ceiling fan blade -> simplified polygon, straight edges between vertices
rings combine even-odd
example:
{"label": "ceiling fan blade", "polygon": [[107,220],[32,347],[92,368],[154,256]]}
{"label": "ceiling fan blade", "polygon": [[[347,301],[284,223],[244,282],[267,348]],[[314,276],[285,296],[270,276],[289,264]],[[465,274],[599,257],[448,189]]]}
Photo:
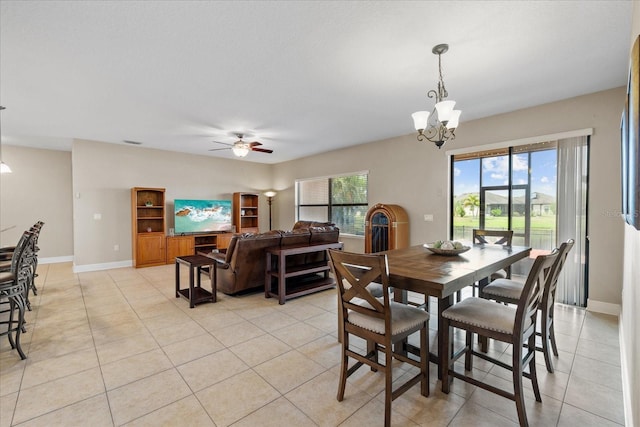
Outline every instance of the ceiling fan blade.
{"label": "ceiling fan blade", "polygon": [[257,146],[262,145],[262,143],[255,141],[254,142],[246,143],[249,145],[253,147],[253,146]]}
{"label": "ceiling fan blade", "polygon": [[273,153],[273,150],[269,149],[259,148],[257,148],[253,146],[252,145],[251,150],[254,151],[268,153]]}
{"label": "ceiling fan blade", "polygon": [[228,147],[226,148],[222,148],[212,149],[207,150],[209,151],[217,151],[224,150],[228,150],[232,147]]}
{"label": "ceiling fan blade", "polygon": [[213,142],[219,144],[225,145],[231,147],[234,145],[232,144],[216,141],[215,140],[211,142]]}

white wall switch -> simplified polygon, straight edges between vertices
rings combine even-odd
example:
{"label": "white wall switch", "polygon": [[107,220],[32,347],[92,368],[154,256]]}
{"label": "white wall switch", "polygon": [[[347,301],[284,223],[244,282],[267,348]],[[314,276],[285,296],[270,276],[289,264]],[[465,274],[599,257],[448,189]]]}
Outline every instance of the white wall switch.
{"label": "white wall switch", "polygon": [[435,219],[434,218],[433,214],[424,214],[424,221],[431,222]]}
{"label": "white wall switch", "polygon": [[94,213],[93,218],[95,220],[101,220],[102,217],[100,213]]}

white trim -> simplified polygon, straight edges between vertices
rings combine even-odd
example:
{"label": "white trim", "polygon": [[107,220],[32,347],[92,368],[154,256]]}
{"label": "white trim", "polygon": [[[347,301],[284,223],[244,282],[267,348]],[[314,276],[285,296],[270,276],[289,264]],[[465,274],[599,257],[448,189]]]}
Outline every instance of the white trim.
{"label": "white trim", "polygon": [[313,177],[305,178],[301,178],[295,179],[295,182],[307,181],[312,180],[318,180],[323,179],[336,178],[345,176],[362,175],[367,175],[369,174],[369,170],[363,170],[361,171],[349,172],[338,174],[334,174],[330,175]]}
{"label": "white trim", "polygon": [[478,146],[448,150],[444,153],[448,156],[471,153],[479,151],[484,151],[496,149],[508,148],[514,146],[524,145],[569,138],[583,136],[589,136],[593,134],[593,128],[587,128],[583,129],[544,135],[519,139],[488,144],[483,144]]}
{"label": "white trim", "polygon": [[132,267],[133,265],[132,259],[127,261],[122,261],[106,263],[97,264],[75,265],[73,267],[73,273],[78,273],[96,271],[112,269],[119,268]]}
{"label": "white trim", "polygon": [[67,256],[53,257],[39,258],[37,263],[42,264],[51,264],[58,263],[71,262],[73,261],[73,257],[74,256],[71,255]]}
{"label": "white trim", "polygon": [[612,315],[619,317],[621,310],[621,304],[616,304],[599,301],[591,299],[587,299],[587,308],[586,306],[587,311],[605,314]]}
{"label": "white trim", "polygon": [[633,403],[631,400],[632,387],[631,380],[632,377],[630,367],[632,365],[626,356],[627,354],[625,347],[624,332],[624,322],[622,322],[622,317],[620,317],[619,328],[620,356],[621,354],[621,370],[623,397],[623,401],[625,420],[625,425],[631,426],[635,425],[633,422]]}

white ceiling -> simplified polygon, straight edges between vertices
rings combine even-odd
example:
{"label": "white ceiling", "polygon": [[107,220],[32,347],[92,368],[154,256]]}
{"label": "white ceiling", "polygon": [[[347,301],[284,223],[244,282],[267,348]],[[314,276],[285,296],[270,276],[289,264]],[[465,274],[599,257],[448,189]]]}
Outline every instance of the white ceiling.
{"label": "white ceiling", "polygon": [[434,44],[449,43],[450,49],[442,58],[444,79],[450,96],[462,111],[461,128],[465,121],[625,85],[627,77],[632,1],[299,1],[0,1],[0,104],[8,108],[2,112],[2,144],[69,150],[74,137],[120,144],[125,140],[141,141],[143,147],[232,158],[231,150],[208,152],[221,146],[211,141],[234,142],[228,132],[243,131],[273,150],[274,154],[250,153],[245,161],[273,163],[414,132],[410,113],[433,106],[425,94],[437,84],[437,57],[430,52]]}

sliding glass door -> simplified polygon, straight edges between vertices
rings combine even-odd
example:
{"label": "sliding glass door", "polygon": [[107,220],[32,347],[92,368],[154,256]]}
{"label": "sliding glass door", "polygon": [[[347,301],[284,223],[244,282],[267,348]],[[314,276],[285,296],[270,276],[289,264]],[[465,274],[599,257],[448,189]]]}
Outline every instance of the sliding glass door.
{"label": "sliding glass door", "polygon": [[[497,151],[467,154],[452,157],[452,199],[453,203],[451,235],[453,239],[471,241],[473,228],[493,230],[514,230],[513,245],[532,246],[538,254],[549,251],[556,246],[556,201],[557,157],[555,144],[545,143],[504,149]],[[528,259],[515,269],[514,273],[526,274],[531,263]]]}
{"label": "sliding glass door", "polygon": [[455,240],[472,241],[472,229],[514,230],[513,245],[532,247],[532,258],[522,261],[512,268],[512,273],[526,275],[535,255],[547,253],[564,241],[574,238],[575,244],[558,281],[557,301],[585,307],[588,296],[588,223],[587,216],[589,145],[588,137],[582,136],[535,144],[522,145],[501,149],[455,155],[451,158],[451,205],[450,237]]}

